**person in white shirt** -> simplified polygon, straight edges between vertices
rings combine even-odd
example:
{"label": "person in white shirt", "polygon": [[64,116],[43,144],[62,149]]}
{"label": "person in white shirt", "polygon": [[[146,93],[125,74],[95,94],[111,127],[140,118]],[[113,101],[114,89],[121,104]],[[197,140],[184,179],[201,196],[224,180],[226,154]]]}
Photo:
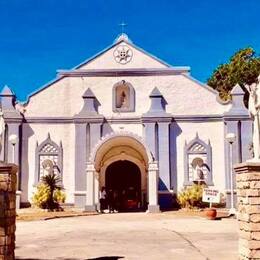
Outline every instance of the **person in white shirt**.
{"label": "person in white shirt", "polygon": [[101,213],[103,213],[105,208],[106,208],[106,201],[107,197],[106,199],[107,196],[105,187],[102,187],[100,193],[100,209]]}

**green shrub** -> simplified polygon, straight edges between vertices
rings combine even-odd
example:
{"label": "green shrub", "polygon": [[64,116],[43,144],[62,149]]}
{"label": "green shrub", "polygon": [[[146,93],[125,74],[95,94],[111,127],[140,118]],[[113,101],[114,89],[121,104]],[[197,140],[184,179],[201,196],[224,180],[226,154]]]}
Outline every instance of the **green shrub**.
{"label": "green shrub", "polygon": [[[47,209],[48,207],[48,201],[50,197],[50,189],[46,184],[40,183],[37,187],[37,189],[35,193],[33,194],[32,201],[34,205],[38,207],[43,209]],[[54,203],[58,208],[59,203],[64,203],[66,199],[66,194],[62,190],[56,189],[54,192],[53,197]]]}
{"label": "green shrub", "polygon": [[55,190],[54,193],[54,201],[60,204],[60,203],[64,203],[66,199],[66,196],[65,192],[64,192],[61,190]]}
{"label": "green shrub", "polygon": [[54,200],[54,192],[57,190],[61,190],[62,188],[61,184],[61,180],[60,176],[59,176],[53,172],[51,172],[41,177],[41,182],[48,187],[49,191],[49,196],[47,202],[47,207],[49,210],[53,210],[59,208],[59,204]]}
{"label": "green shrub", "polygon": [[44,208],[43,209],[47,208],[47,202],[50,195],[50,191],[48,187],[45,185],[41,183],[37,186],[37,189],[35,193],[33,194],[32,201],[34,205],[40,208]]}
{"label": "green shrub", "polygon": [[204,206],[205,204],[202,202],[203,188],[206,186],[202,185],[194,184],[194,185],[187,187],[180,192],[179,193],[177,198],[178,200],[178,202],[181,208],[200,208]]}

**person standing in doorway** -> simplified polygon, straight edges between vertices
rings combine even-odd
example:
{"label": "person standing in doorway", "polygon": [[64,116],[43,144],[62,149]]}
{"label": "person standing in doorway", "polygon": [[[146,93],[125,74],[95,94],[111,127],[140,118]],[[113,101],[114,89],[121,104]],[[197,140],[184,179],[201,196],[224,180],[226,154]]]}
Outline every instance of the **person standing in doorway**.
{"label": "person standing in doorway", "polygon": [[113,191],[114,190],[110,189],[108,191],[107,202],[108,200],[108,207],[109,213],[112,213],[114,210],[114,200]]}
{"label": "person standing in doorway", "polygon": [[119,195],[117,190],[116,189],[113,193],[113,212],[118,212],[119,208]]}
{"label": "person standing in doorway", "polygon": [[104,213],[104,211],[106,207],[106,198],[107,196],[105,187],[102,187],[100,193],[100,209],[101,213]]}

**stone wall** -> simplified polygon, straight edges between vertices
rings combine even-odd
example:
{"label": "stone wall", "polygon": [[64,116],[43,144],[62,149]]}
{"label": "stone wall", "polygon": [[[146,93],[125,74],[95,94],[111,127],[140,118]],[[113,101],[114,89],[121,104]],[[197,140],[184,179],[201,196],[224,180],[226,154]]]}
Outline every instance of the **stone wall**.
{"label": "stone wall", "polygon": [[248,162],[234,166],[236,174],[237,189],[238,201],[238,211],[239,233],[239,259],[260,259],[260,163]]}
{"label": "stone wall", "polygon": [[0,260],[10,260],[15,259],[14,255],[15,245],[15,234],[16,206],[16,185],[17,179],[16,174],[17,170],[17,166],[13,164],[0,164]]}

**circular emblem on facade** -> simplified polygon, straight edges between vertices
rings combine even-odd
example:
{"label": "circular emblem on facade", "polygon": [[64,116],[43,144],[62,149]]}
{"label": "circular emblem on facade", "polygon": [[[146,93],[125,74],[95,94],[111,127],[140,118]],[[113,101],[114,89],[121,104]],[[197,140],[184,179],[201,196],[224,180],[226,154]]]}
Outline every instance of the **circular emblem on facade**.
{"label": "circular emblem on facade", "polygon": [[117,62],[121,64],[125,64],[131,61],[133,54],[132,50],[127,46],[125,45],[121,45],[117,47],[114,52],[114,57],[116,61]]}

